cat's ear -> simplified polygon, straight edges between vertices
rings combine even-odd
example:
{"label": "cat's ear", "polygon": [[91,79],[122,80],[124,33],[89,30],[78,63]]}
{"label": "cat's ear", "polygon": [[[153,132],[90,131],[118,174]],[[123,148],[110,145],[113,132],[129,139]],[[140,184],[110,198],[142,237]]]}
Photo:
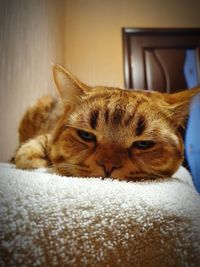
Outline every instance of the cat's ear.
{"label": "cat's ear", "polygon": [[64,68],[57,64],[55,64],[52,69],[53,73],[54,82],[58,93],[60,97],[63,102],[68,102],[72,103],[77,101],[77,100],[80,96],[85,94],[86,92],[90,90],[90,87],[81,82],[76,78],[68,71],[64,69]]}
{"label": "cat's ear", "polygon": [[178,126],[183,125],[183,124],[189,113],[190,104],[194,96],[196,96],[199,92],[200,94],[200,86],[198,87],[197,87],[183,91],[177,93],[171,94],[165,94],[165,100],[169,105],[170,103],[170,111],[172,115],[172,118],[174,122],[174,124]]}

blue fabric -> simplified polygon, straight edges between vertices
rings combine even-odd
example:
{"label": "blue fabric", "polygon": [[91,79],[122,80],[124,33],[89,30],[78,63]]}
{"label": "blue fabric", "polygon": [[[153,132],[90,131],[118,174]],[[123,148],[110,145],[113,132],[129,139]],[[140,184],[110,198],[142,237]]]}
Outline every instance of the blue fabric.
{"label": "blue fabric", "polygon": [[[186,155],[187,159],[193,178],[194,183],[198,192],[200,192],[200,94],[198,94],[193,100],[191,105],[190,114],[187,127],[185,139],[185,143]],[[195,58],[195,50],[193,49],[189,49],[187,50],[186,51],[186,56],[184,68],[184,72],[188,87],[189,88],[191,88],[198,85],[197,70]]]}

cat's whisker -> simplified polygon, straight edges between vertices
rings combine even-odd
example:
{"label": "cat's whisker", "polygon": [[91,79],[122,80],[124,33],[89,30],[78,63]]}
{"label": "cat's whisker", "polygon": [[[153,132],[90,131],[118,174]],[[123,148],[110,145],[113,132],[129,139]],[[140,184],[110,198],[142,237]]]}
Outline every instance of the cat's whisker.
{"label": "cat's whisker", "polygon": [[66,163],[60,163],[52,164],[53,169],[54,168],[58,168],[63,170],[67,169],[66,170],[74,168],[72,169],[74,169],[85,172],[88,172],[88,166],[83,166],[79,164],[69,163],[70,162]]}
{"label": "cat's whisker", "polygon": [[74,166],[72,167],[77,166],[77,164],[68,162],[63,162],[59,163],[53,164],[60,167],[63,167],[68,166],[66,167],[70,166],[70,167]]}

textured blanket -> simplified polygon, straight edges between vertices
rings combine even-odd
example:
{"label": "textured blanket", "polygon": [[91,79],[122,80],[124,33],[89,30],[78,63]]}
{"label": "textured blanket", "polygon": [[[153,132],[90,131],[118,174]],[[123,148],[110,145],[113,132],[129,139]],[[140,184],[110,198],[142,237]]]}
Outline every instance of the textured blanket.
{"label": "textured blanket", "polygon": [[200,197],[193,187],[190,175],[183,167],[171,178],[164,181],[150,182],[126,182],[107,180],[103,180],[96,178],[69,178],[47,173],[41,170],[35,171],[24,171],[15,169],[14,165],[0,164],[0,266],[71,266],[75,267],[96,266],[144,267],[171,266],[181,267],[188,266],[200,266]]}

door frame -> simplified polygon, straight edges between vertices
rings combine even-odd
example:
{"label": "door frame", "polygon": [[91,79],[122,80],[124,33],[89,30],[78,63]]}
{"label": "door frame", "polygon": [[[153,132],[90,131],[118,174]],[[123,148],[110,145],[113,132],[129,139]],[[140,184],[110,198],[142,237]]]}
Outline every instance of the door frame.
{"label": "door frame", "polygon": [[[200,28],[122,28],[123,53],[124,76],[125,89],[126,88],[133,88],[133,80],[134,78],[132,76],[131,47],[132,38],[135,36],[135,37],[140,36],[148,37],[157,36],[164,37],[179,36],[183,37],[185,36],[193,38],[194,36],[194,41],[190,41],[187,46],[187,41],[186,43],[181,45],[181,43],[180,42],[180,47],[185,48],[191,48],[195,49],[196,53],[197,61],[197,65],[198,79],[200,83]],[[139,88],[142,89],[146,89],[144,88]],[[145,47],[145,42],[144,45]]]}

